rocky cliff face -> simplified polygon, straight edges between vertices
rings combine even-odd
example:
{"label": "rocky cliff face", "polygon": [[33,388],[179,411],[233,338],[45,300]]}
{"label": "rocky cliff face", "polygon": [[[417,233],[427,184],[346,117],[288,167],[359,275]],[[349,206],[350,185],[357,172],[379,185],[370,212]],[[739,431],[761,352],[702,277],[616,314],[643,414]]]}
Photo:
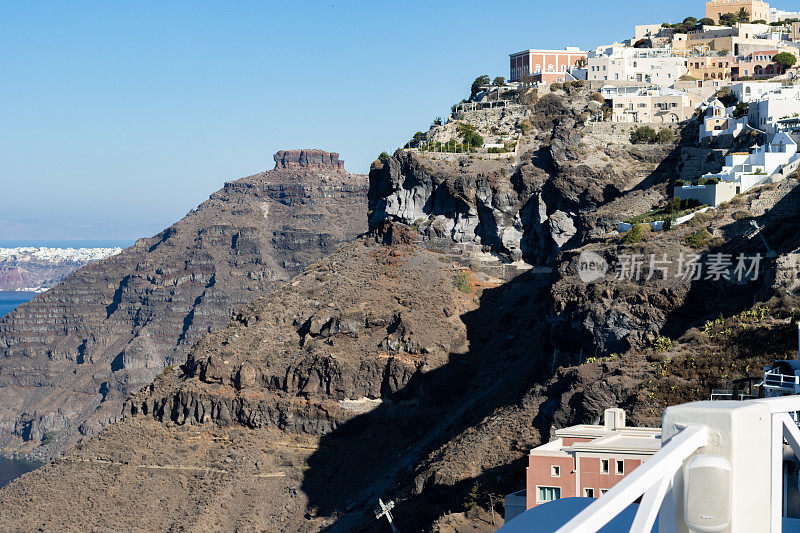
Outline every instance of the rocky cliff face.
{"label": "rocky cliff face", "polygon": [[296,150],[280,151],[274,155],[275,165],[275,169],[292,169],[301,168],[314,169],[337,170],[344,171],[344,161],[339,160],[339,153],[326,152],[321,150],[312,149],[310,150]]}
{"label": "rocky cliff face", "polygon": [[579,97],[568,100],[556,95],[548,95],[536,103],[533,135],[519,139],[521,156],[517,160],[476,155],[452,159],[444,155],[399,151],[391,158],[376,161],[370,171],[369,221],[372,229],[388,220],[418,226],[424,238],[446,237],[460,243],[467,242],[481,244],[513,260],[523,259],[531,264],[545,264],[552,261],[560,250],[574,248],[587,240],[597,229],[598,221],[589,215],[599,206],[618,198],[624,192],[640,184],[650,174],[641,172],[664,164],[673,147],[667,146],[638,147],[614,146],[602,132],[593,133],[582,126],[582,115],[590,103]]}
{"label": "rocky cliff face", "polygon": [[[616,220],[644,213],[665,201],[665,184],[674,174],[680,144],[630,145],[626,126],[582,123],[586,96],[556,94],[539,100],[518,156],[507,160],[404,152],[375,163],[370,171],[369,222],[373,234],[348,244],[301,271],[292,281],[237,311],[230,323],[197,341],[182,368],[169,368],[125,403],[125,418],[68,452],[65,457],[0,489],[0,522],[18,529],[79,527],[100,529],[107,520],[124,529],[136,528],[143,508],[152,516],[152,529],[320,531],[381,531],[372,511],[378,498],[394,499],[397,524],[409,531],[491,531],[489,508],[496,496],[523,488],[525,460],[530,448],[548,440],[556,428],[578,423],[597,423],[604,407],[623,406],[633,424],[657,424],[665,405],[708,398],[711,390],[758,372],[765,363],[795,354],[797,309],[800,188],[792,181],[756,190],[691,223],[627,242],[614,231]],[[779,258],[765,263],[758,281],[696,280],[659,272],[643,262],[638,279],[603,278],[587,284],[578,275],[581,252],[592,252],[612,263],[624,255],[699,255],[763,252],[762,241],[751,232],[750,217],[756,217]],[[504,281],[489,274],[494,263],[521,258],[540,265]],[[465,260],[457,251],[483,247],[487,252]],[[697,245],[698,232],[709,239]]]}
{"label": "rocky cliff face", "polygon": [[0,322],[0,443],[6,451],[27,451],[46,443],[37,453],[56,451],[119,417],[122,400],[168,366],[183,363],[194,341],[229,322],[232,311],[269,291],[299,272],[302,268],[365,230],[367,225],[352,213],[363,211],[366,177],[345,173],[337,155],[318,152],[315,161],[299,156],[294,165],[230,182],[191,213],[155,237],[142,239],[120,254],[82,268],[54,288],[15,310]]}

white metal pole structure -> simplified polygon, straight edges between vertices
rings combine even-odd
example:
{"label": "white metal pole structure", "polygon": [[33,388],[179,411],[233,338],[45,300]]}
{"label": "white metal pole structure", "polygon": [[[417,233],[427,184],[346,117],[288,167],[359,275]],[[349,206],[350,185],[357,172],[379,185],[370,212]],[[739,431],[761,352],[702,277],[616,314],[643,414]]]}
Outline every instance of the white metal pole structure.
{"label": "white metal pole structure", "polygon": [[374,510],[377,521],[384,517],[386,518],[390,526],[393,533],[399,533],[395,525],[394,526],[393,518],[391,512],[395,505],[394,501],[390,501],[386,504],[379,498],[379,508]]}
{"label": "white metal pole structure", "polygon": [[637,533],[650,532],[657,516],[659,533],[780,533],[791,521],[793,529],[800,531],[800,522],[787,519],[783,466],[786,441],[795,457],[800,458],[800,430],[790,414],[800,411],[800,395],[743,401],[697,402],[671,407],[665,411],[662,424],[662,448],[629,475],[559,529],[557,533],[591,533],[599,530],[641,496],[641,500],[630,531]]}

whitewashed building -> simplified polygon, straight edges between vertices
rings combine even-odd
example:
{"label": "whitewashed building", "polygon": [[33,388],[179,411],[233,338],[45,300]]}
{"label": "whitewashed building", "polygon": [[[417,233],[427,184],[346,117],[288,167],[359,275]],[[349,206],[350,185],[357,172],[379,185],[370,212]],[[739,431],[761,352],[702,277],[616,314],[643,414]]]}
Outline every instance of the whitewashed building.
{"label": "whitewashed building", "polygon": [[736,184],[736,194],[746,191],[780,171],[783,166],[793,162],[799,157],[797,153],[797,145],[790,135],[784,132],[779,132],[773,136],[769,143],[762,146],[757,145],[751,148],[749,153],[741,152],[735,152],[726,156],[725,166],[718,174],[707,174],[704,178],[716,178],[722,181]]}
{"label": "whitewashed building", "polygon": [[778,121],[800,117],[800,86],[784,86],[765,94],[758,100],[750,103],[748,117],[750,125],[772,135],[778,130]]}
{"label": "whitewashed building", "polygon": [[589,52],[587,60],[587,76],[589,81],[626,81],[648,83],[660,86],[671,86],[682,76],[688,72],[688,60],[681,57],[673,56],[671,48],[630,48],[616,43]]}
{"label": "whitewashed building", "polygon": [[737,119],[732,116],[733,107],[726,108],[720,100],[715,98],[702,112],[703,122],[699,128],[699,139],[728,135],[736,137],[743,132],[748,122],[748,118]]}
{"label": "whitewashed building", "polygon": [[800,12],[793,12],[782,10],[777,8],[771,7],[769,10],[769,18],[768,22],[773,23],[780,22],[787,19],[800,19]]}
{"label": "whitewashed building", "polygon": [[781,88],[784,82],[756,81],[746,81],[732,84],[730,88],[732,94],[736,97],[738,101],[748,103],[759,100],[767,93]]}

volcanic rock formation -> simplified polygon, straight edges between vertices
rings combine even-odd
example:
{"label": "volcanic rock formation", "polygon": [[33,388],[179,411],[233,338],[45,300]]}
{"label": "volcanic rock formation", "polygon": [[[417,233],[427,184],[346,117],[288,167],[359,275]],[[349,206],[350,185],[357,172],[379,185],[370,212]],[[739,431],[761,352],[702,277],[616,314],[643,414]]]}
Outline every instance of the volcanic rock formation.
{"label": "volcanic rock formation", "polygon": [[350,240],[367,229],[362,217],[352,215],[365,209],[366,177],[345,173],[337,155],[314,150],[315,164],[308,166],[293,165],[230,182],[185,217],[156,236],[140,240],[120,254],[82,268],[54,288],[15,310],[0,322],[0,443],[6,451],[28,451],[44,441],[48,444],[36,453],[54,453],[118,417],[122,400],[168,366],[182,364],[194,341],[229,322],[232,311],[269,291],[345,241]]}
{"label": "volcanic rock formation", "polygon": [[[750,191],[731,204],[668,231],[643,232],[640,242],[617,235],[615,222],[663,205],[683,141],[632,146],[625,125],[584,124],[581,117],[600,106],[583,91],[572,90],[539,98],[529,124],[519,130],[520,152],[509,159],[402,151],[374,163],[370,172],[369,233],[307,267],[285,285],[237,310],[229,324],[195,342],[183,367],[170,367],[124,403],[125,418],[75,447],[62,458],[0,489],[0,523],[19,530],[117,527],[155,530],[384,531],[372,513],[378,498],[395,500],[393,514],[402,531],[494,531],[498,496],[524,488],[525,459],[531,447],[549,440],[555,428],[578,423],[597,423],[606,406],[624,407],[633,425],[658,424],[664,406],[708,397],[712,389],[759,372],[765,363],[793,354],[796,347],[800,189],[794,180]],[[624,254],[700,254],[764,251],[747,218],[755,216],[779,258],[765,262],[758,279],[738,284],[725,279],[699,282],[653,271],[644,264],[640,279],[605,277],[587,285],[576,273],[581,251],[591,251],[610,262]],[[522,257],[541,266],[520,265],[522,274],[502,280],[487,273],[495,264]],[[167,240],[139,258],[148,275],[158,279],[152,265]],[[112,298],[102,302],[114,317],[124,305]],[[179,249],[190,260],[192,247]]]}
{"label": "volcanic rock formation", "polygon": [[339,160],[339,154],[315,149],[295,150],[280,151],[274,155],[275,164],[275,169],[287,169],[300,168],[315,169],[344,170],[344,161]]}

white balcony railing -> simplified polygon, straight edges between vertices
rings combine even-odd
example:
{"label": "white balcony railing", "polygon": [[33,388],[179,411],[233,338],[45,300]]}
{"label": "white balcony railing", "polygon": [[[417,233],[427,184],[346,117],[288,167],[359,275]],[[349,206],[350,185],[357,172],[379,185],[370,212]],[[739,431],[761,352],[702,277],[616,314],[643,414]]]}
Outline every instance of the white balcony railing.
{"label": "white balcony railing", "polygon": [[[754,519],[761,525],[758,530],[767,533],[781,533],[783,525],[785,489],[783,483],[784,442],[788,443],[795,455],[800,459],[800,431],[793,417],[800,409],[800,395],[737,402],[700,402],[670,409],[686,408],[682,415],[696,418],[696,422],[673,424],[680,430],[664,442],[660,450],[621,481],[559,529],[556,533],[593,533],[602,528],[641,496],[641,500],[630,531],[635,533],[650,532],[657,517],[661,514],[659,530],[663,532],[690,530],[680,520],[684,513],[676,513],[676,506],[685,503],[676,501],[672,489],[685,462],[691,456],[697,453],[722,455],[734,464],[734,468],[753,468],[754,463],[771,465],[769,477],[765,477],[761,490],[754,485],[757,481],[744,475],[732,478],[733,491],[747,490],[749,506],[732,506],[728,531],[746,531]],[[744,436],[751,437],[750,448],[742,447],[741,440]],[[735,424],[731,424],[731,413],[738,409],[740,413]],[[741,483],[754,483],[753,487],[736,487],[737,480]]]}
{"label": "white balcony railing", "polygon": [[767,388],[773,388],[794,391],[800,387],[800,377],[795,375],[789,375],[776,372],[766,372],[764,375],[764,380],[763,385]]}

